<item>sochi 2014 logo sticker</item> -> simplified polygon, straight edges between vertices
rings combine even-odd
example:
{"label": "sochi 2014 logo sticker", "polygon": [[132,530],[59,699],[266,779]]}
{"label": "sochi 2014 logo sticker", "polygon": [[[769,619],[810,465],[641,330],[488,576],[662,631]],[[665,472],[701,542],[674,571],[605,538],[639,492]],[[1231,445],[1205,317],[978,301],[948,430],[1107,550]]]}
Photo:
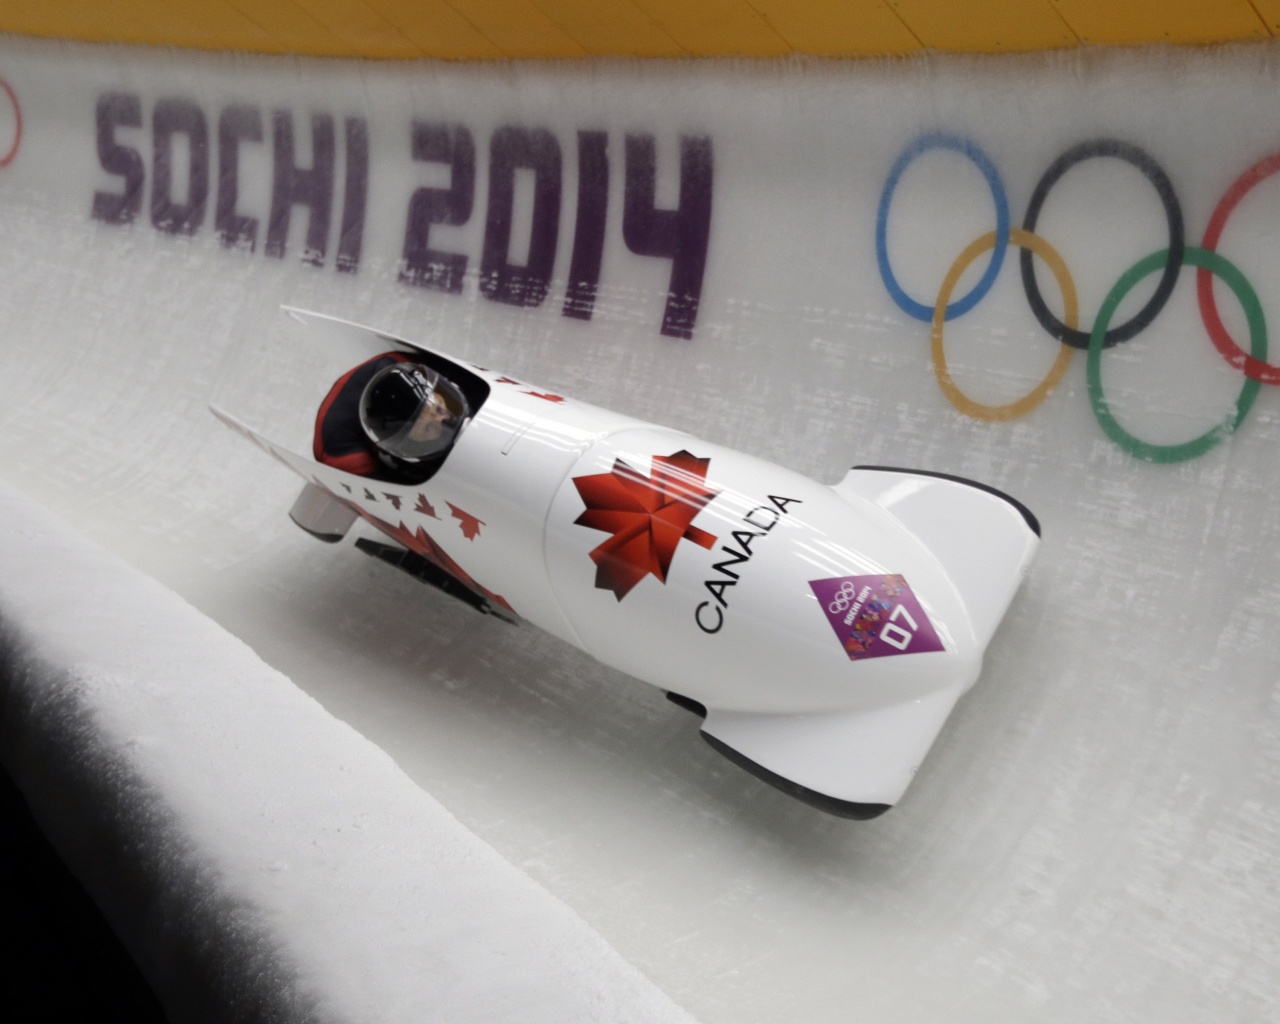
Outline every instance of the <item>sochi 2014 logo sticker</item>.
{"label": "sochi 2014 logo sticker", "polygon": [[610,537],[589,553],[597,567],[596,588],[612,591],[620,602],[646,575],[652,575],[664,584],[679,541],[688,540],[710,550],[718,538],[692,525],[693,518],[720,492],[705,482],[710,458],[699,458],[684,449],[667,456],[653,456],[651,476],[645,476],[619,458],[610,472],[576,477],[574,483],[586,507],[574,524],[610,533]]}
{"label": "sochi 2014 logo sticker", "polygon": [[934,628],[902,575],[869,575],[830,578],[810,581],[810,586],[849,658],[857,660],[913,653],[937,652],[945,649]]}

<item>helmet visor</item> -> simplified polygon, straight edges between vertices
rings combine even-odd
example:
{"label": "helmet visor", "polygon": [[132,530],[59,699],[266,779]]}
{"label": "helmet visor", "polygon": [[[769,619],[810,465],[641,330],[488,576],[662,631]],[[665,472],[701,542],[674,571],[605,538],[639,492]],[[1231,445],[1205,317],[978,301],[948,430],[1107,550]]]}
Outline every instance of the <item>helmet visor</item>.
{"label": "helmet visor", "polygon": [[407,461],[420,461],[446,451],[452,445],[468,413],[465,399],[455,385],[429,368],[418,364],[400,363],[384,369],[374,376],[363,393],[360,406],[361,424],[367,436],[382,450],[395,458]]}

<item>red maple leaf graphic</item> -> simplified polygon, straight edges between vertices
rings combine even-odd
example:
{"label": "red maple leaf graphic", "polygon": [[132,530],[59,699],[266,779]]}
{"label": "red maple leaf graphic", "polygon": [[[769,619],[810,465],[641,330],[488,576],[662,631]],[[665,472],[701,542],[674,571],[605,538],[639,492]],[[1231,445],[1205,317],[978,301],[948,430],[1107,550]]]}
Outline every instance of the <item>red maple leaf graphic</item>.
{"label": "red maple leaf graphic", "polygon": [[[321,487],[373,526],[405,547],[430,561],[464,585],[494,603],[518,615],[506,599],[483,586],[471,576],[455,561],[420,527],[411,532],[403,522],[393,527],[354,502],[340,498],[328,487],[317,480]],[[424,496],[419,494],[419,504],[427,504]]]}
{"label": "red maple leaf graphic", "polygon": [[424,494],[419,493],[417,501],[413,511],[438,519],[439,518],[433,507],[426,498]]}
{"label": "red maple leaf graphic", "polygon": [[504,384],[510,384],[520,386],[522,386],[522,382],[508,377],[504,375],[496,380],[495,383]]}
{"label": "red maple leaf graphic", "polygon": [[384,496],[389,500],[393,508],[398,511],[401,507],[401,497],[391,492],[383,492]]}
{"label": "red maple leaf graphic", "polygon": [[412,532],[402,523],[394,527],[357,506],[350,506],[367,521],[388,536],[410,550],[422,556],[472,590],[480,594],[490,601],[516,614],[510,604],[501,596],[487,589],[473,578],[456,562],[420,527]]}
{"label": "red maple leaf graphic", "polygon": [[542,393],[531,390],[523,392],[537,398],[542,399],[556,404],[564,402],[566,399],[562,396],[551,393]]}
{"label": "red maple leaf graphic", "polygon": [[469,513],[450,503],[446,502],[451,511],[452,516],[459,520],[463,535],[469,540],[474,540],[480,532],[480,527],[485,523]]}
{"label": "red maple leaf graphic", "polygon": [[708,486],[705,479],[710,460],[682,450],[671,455],[652,458],[652,476],[647,478],[618,458],[611,472],[573,478],[586,509],[574,522],[612,535],[589,554],[597,566],[596,588],[611,590],[619,601],[644,577],[651,574],[664,584],[679,540],[686,539],[710,550],[718,538],[691,525],[696,514],[721,491]]}

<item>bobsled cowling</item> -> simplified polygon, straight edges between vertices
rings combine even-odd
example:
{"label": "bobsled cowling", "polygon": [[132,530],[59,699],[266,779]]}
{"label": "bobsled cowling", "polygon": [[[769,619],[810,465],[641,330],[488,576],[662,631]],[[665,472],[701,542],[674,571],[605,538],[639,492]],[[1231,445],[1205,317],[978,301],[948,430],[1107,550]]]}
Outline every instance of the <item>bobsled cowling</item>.
{"label": "bobsled cowling", "polygon": [[[431,350],[430,358],[483,381],[488,391],[435,475],[415,486],[356,477],[269,443],[229,415],[218,413],[304,477],[312,515],[328,517],[330,536],[357,515],[473,591],[614,667],[675,695],[684,706],[706,711],[701,731],[715,749],[777,787],[834,814],[870,818],[898,801],[954,704],[979,675],[982,655],[1034,555],[1039,530],[1032,515],[1007,496],[956,478],[885,468],[855,468],[834,488],[748,455],[574,400]],[[424,352],[419,346],[342,321],[301,313],[309,331],[348,340],[352,364],[392,342]]]}

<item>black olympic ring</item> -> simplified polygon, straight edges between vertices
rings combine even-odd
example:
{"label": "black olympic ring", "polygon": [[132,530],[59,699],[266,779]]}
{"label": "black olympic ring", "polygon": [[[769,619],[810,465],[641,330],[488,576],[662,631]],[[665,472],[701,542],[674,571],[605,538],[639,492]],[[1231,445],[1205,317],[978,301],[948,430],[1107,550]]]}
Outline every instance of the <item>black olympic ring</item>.
{"label": "black olympic ring", "polygon": [[[1173,290],[1183,263],[1185,243],[1181,209],[1169,178],[1157,162],[1141,148],[1117,139],[1103,138],[1081,143],[1066,151],[1051,165],[1036,185],[1024,219],[1023,230],[1034,234],[1037,220],[1049,191],[1068,170],[1085,160],[1097,157],[1113,157],[1131,164],[1151,182],[1164,208],[1169,230],[1168,259],[1155,292],[1142,309],[1128,321],[1106,331],[1101,345],[1105,349],[1130,339],[1143,330],[1160,312]],[[1088,351],[1090,345],[1090,332],[1071,328],[1056,317],[1047,306],[1037,283],[1031,250],[1024,248],[1020,254],[1020,268],[1027,299],[1034,314],[1044,329],[1056,339],[1077,349]]]}

